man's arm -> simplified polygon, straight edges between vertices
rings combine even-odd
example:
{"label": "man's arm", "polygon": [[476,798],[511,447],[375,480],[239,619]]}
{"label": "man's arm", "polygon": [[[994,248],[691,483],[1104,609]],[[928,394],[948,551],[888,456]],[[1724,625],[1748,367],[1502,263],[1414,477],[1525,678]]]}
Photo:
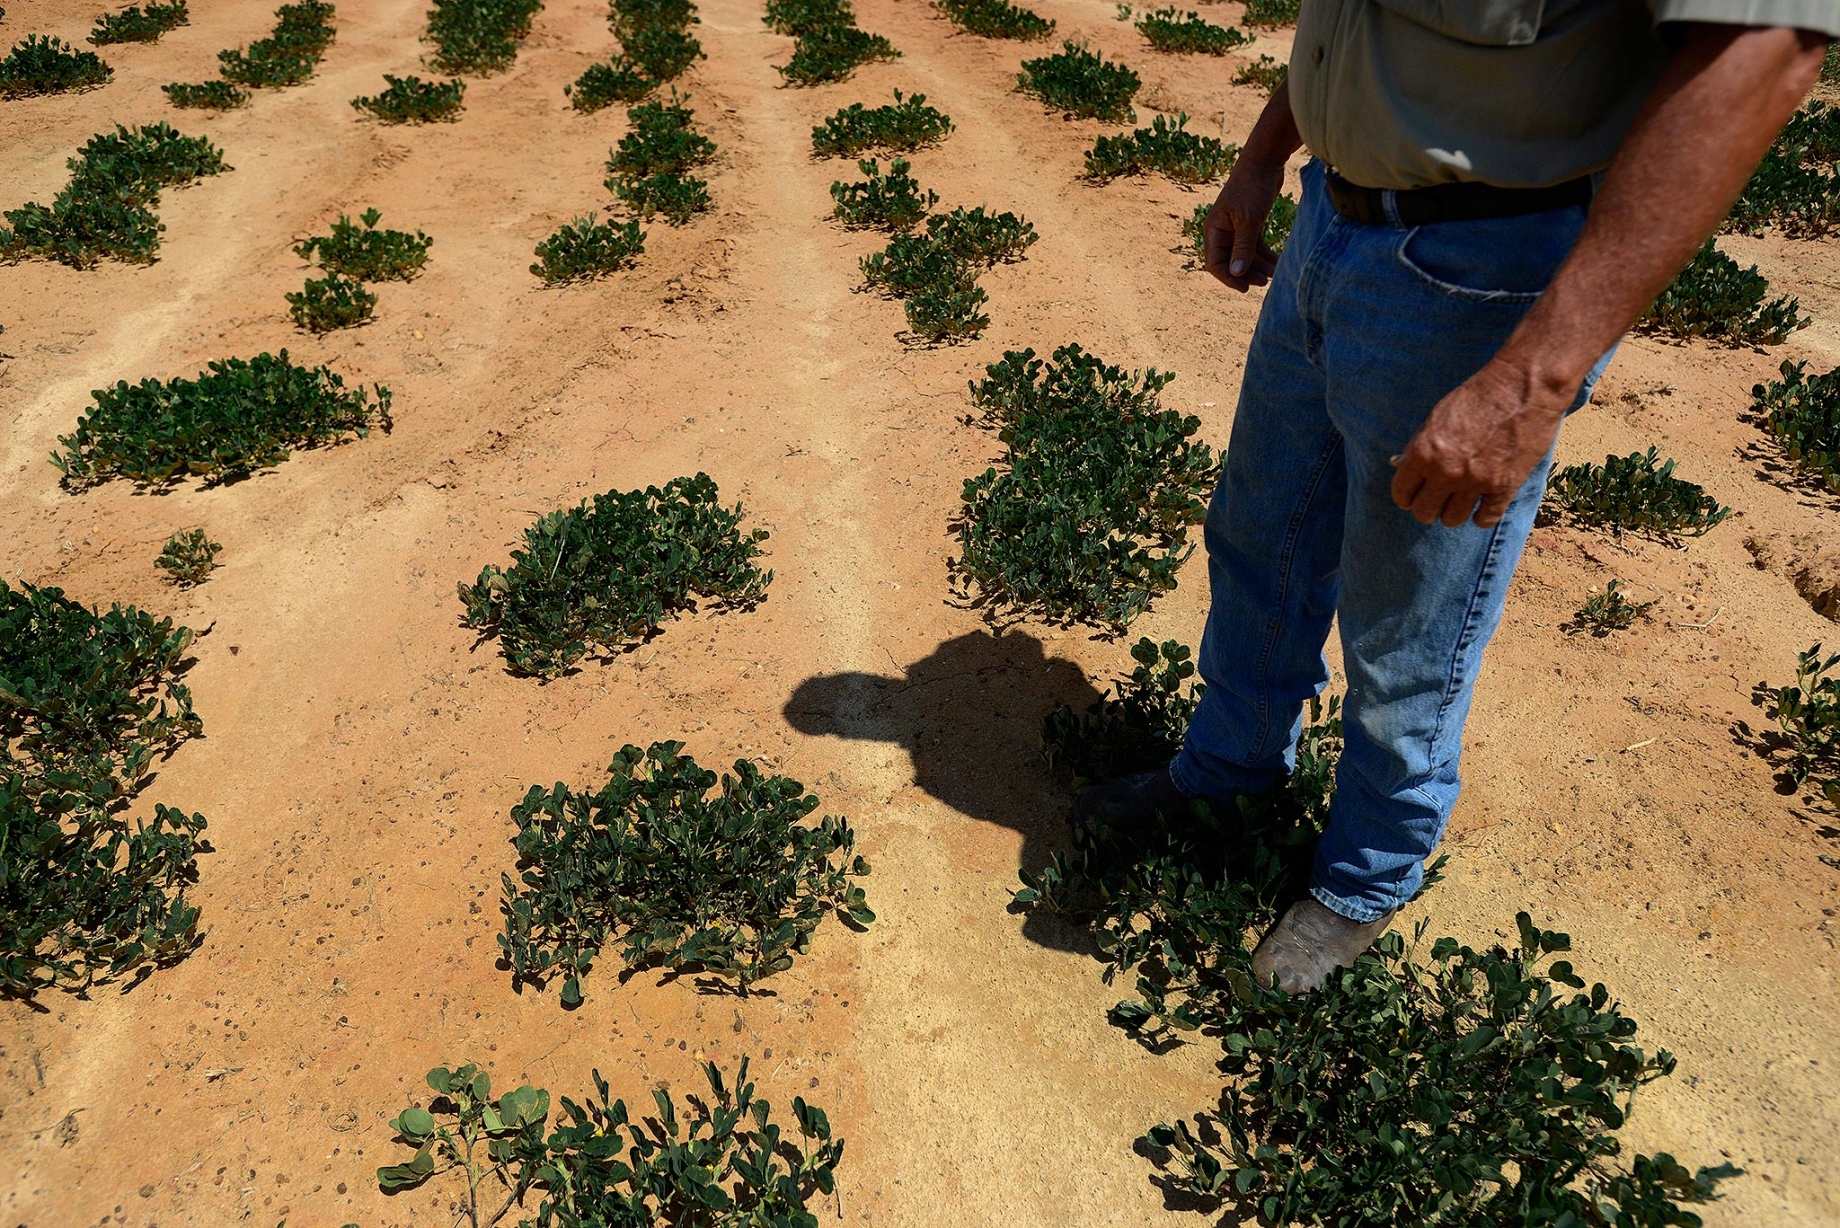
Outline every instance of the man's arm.
{"label": "man's arm", "polygon": [[1266,285],[1276,265],[1276,256],[1263,241],[1264,224],[1281,189],[1286,161],[1303,144],[1290,105],[1287,80],[1275,91],[1238,156],[1227,181],[1209,213],[1204,226],[1204,264],[1208,272],[1229,287],[1243,292],[1251,285]]}
{"label": "man's arm", "polygon": [[1567,409],[1590,368],[1640,316],[1719,224],[1778,132],[1819,77],[1826,37],[1788,29],[1695,24],[1655,87],[1605,175],[1579,242],[1539,299],[1492,362],[1440,401],[1395,464],[1393,500],[1425,523],[1460,526],[1472,517],[1483,528],[1498,523],[1515,494],[1551,446]]}

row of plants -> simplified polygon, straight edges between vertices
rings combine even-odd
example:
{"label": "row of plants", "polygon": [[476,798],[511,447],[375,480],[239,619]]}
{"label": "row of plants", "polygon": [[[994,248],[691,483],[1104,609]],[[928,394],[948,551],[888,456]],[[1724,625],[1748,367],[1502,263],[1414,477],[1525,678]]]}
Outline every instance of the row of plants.
{"label": "row of plants", "polygon": [[1136,115],[1132,104],[1142,81],[1135,72],[1117,61],[1109,61],[1083,44],[1067,40],[1058,53],[1022,62],[1017,79],[1019,90],[1068,115],[1122,123],[1135,121]]}
{"label": "row of plants", "polygon": [[87,41],[96,46],[128,43],[152,43],[171,30],[190,24],[187,0],[150,0],[144,7],[137,4],[115,13],[103,14],[97,18]]}
{"label": "row of plants", "polygon": [[1008,0],[934,0],[934,8],[957,29],[979,37],[1020,41],[1034,41],[1048,38],[1056,27],[1056,22]]}
{"label": "row of plants", "polygon": [[486,75],[509,69],[515,61],[520,44],[528,35],[537,12],[542,9],[542,0],[433,0],[427,15],[425,39],[435,47],[430,63],[438,71],[451,76]]}
{"label": "row of plants", "polygon": [[52,259],[75,268],[91,268],[103,258],[142,264],[154,261],[164,226],[154,212],[161,191],[229,170],[221,151],[206,138],[182,136],[164,122],[131,130],[118,126],[115,132],[95,135],[67,163],[71,178],[49,205],[30,203],[4,213],[5,226],[0,228],[0,259],[11,261],[29,258]]}
{"label": "row of plants", "polygon": [[377,95],[353,97],[351,104],[355,110],[388,124],[455,122],[463,110],[465,82],[457,77],[442,81],[428,81],[416,76],[399,77],[385,73],[386,88]]}
{"label": "row of plants", "polygon": [[414,233],[376,228],[382,214],[373,207],[362,213],[356,223],[342,213],[326,235],[312,236],[297,243],[292,250],[299,258],[317,263],[324,276],[308,279],[302,291],[285,295],[295,324],[309,332],[320,333],[363,323],[372,317],[378,297],[364,286],[366,282],[411,280],[423,270],[433,239],[419,230]]}
{"label": "row of plants", "polygon": [[331,21],[336,8],[323,0],[296,0],[275,10],[276,23],[270,35],[243,48],[219,51],[219,80],[200,83],[172,83],[162,87],[170,103],[181,108],[228,109],[244,105],[249,99],[249,90],[282,88],[300,85],[310,79],[336,34]]}
{"label": "row of plants", "polygon": [[87,90],[105,85],[112,80],[113,69],[95,53],[71,46],[56,37],[29,35],[12,47],[4,58],[0,58],[0,98],[15,98]]}
{"label": "row of plants", "polygon": [[1755,265],[1742,269],[1736,261],[1719,250],[1710,238],[1637,323],[1638,330],[1665,334],[1681,339],[1702,338],[1734,345],[1780,345],[1794,332],[1808,326],[1811,320],[1800,312],[1799,299],[1789,296],[1769,297],[1769,283]]}
{"label": "row of plants", "polygon": [[767,0],[763,20],[772,31],[795,38],[793,57],[777,70],[789,86],[808,87],[847,80],[862,64],[896,59],[901,55],[886,38],[859,29],[850,0]]}
{"label": "row of plants", "polygon": [[1203,54],[1220,56],[1249,44],[1255,40],[1237,28],[1217,26],[1204,20],[1194,11],[1182,12],[1172,5],[1142,14],[1133,25],[1154,50],[1176,54]]}
{"label": "row of plants", "polygon": [[[1626,1157],[1619,1137],[1636,1090],[1675,1071],[1675,1058],[1636,1046],[1637,1025],[1599,984],[1588,988],[1565,959],[1571,940],[1516,916],[1517,945],[1477,950],[1448,937],[1426,945],[1424,923],[1409,941],[1391,932],[1314,994],[1297,999],[1258,985],[1250,972],[1251,936],[1269,927],[1304,887],[1315,843],[1327,818],[1341,742],[1340,714],[1332,701],[1312,701],[1289,780],[1268,793],[1215,808],[1200,802],[1127,832],[1088,821],[1048,867],[1023,873],[1017,908],[1060,915],[1092,930],[1107,980],[1135,981],[1135,993],[1112,1009],[1111,1019],[1157,1052],[1202,1035],[1220,1043],[1224,1084],[1217,1104],[1188,1118],[1149,1126],[1138,1147],[1160,1171],[1157,1184],[1199,1212],[1252,1214],[1267,1224],[1558,1223],[1657,1227],[1699,1224],[1689,1206],[1708,1201],[1737,1170],[1727,1165],[1690,1172],[1668,1155]],[[1059,708],[1044,721],[1042,744],[1046,761],[1088,778],[1159,766],[1176,750],[1202,690],[1185,646],[1141,640],[1133,650],[1136,670],[1083,713]]]}
{"label": "row of plants", "polygon": [[1789,121],[1772,144],[1727,217],[1725,228],[1754,235],[1770,227],[1791,238],[1816,238],[1831,232],[1840,219],[1840,170],[1835,167],[1840,148],[1840,110],[1823,101],[1813,101]]}
{"label": "row of plants", "polygon": [[670,225],[681,226],[712,207],[707,181],[689,173],[713,161],[717,151],[714,142],[695,129],[693,110],[673,91],[669,102],[643,102],[628,110],[629,131],[622,136],[608,159],[605,186],[633,213],[644,220],[660,214]]}
{"label": "row of plants", "polygon": [[687,0],[611,0],[609,22],[623,49],[608,62],[594,64],[563,91],[577,110],[588,114],[617,103],[633,103],[645,98],[663,84],[676,80],[703,56],[700,42],[688,30],[699,21],[694,4]]}

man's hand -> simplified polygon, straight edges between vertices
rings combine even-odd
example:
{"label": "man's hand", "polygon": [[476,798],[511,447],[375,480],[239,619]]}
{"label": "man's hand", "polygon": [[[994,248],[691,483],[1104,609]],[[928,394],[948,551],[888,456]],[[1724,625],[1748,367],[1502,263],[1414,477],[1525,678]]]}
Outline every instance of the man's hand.
{"label": "man's hand", "polygon": [[1262,238],[1267,218],[1282,186],[1286,161],[1301,145],[1285,83],[1274,93],[1246,141],[1204,224],[1204,263],[1206,270],[1227,287],[1243,292],[1251,286],[1268,284],[1278,259]]}
{"label": "man's hand", "polygon": [[1426,525],[1439,521],[1450,528],[1460,526],[1472,517],[1479,527],[1491,528],[1501,520],[1512,500],[1553,443],[1577,386],[1543,381],[1498,357],[1439,402],[1403,453],[1394,459],[1393,500]]}

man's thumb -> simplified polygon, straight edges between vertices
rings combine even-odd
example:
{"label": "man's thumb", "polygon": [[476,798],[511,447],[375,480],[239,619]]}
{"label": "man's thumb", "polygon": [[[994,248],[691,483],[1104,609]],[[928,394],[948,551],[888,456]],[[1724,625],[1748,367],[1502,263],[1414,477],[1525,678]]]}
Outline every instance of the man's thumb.
{"label": "man's thumb", "polygon": [[1263,227],[1249,227],[1243,226],[1236,228],[1229,261],[1229,274],[1236,277],[1242,276],[1246,273],[1256,252],[1256,246]]}

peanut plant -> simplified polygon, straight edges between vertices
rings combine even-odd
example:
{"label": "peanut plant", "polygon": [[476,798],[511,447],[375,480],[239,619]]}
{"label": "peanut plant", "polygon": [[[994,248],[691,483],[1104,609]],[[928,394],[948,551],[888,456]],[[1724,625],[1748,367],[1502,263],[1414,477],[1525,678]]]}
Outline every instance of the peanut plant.
{"label": "peanut plant", "polygon": [[542,8],[542,0],[433,0],[427,16],[426,37],[435,49],[431,62],[436,71],[450,75],[486,75],[507,69],[515,62],[519,46],[527,36],[536,13]]}
{"label": "peanut plant", "polygon": [[472,585],[459,585],[465,623],[484,636],[496,636],[513,671],[543,677],[560,676],[594,648],[608,653],[656,633],[676,612],[695,609],[695,596],[727,608],[751,608],[764,599],[773,575],[754,566],[766,530],[741,531],[742,507],[722,508],[714,481],[702,473],[641,490],[601,494],[573,508],[547,514],[525,531],[523,548],[513,551],[510,567],[486,566]]}
{"label": "peanut plant", "polygon": [[935,0],[935,8],[958,29],[980,37],[1021,41],[1034,41],[1048,38],[1056,27],[1056,22],[1008,0]]}
{"label": "peanut plant", "polygon": [[[425,1082],[436,1095],[426,1107],[411,1104],[389,1122],[401,1142],[416,1149],[409,1161],[377,1169],[378,1186],[387,1193],[416,1187],[448,1172],[463,1172],[467,1184],[459,1215],[474,1228],[487,1228],[534,1196],[535,1218],[520,1218],[521,1225],[639,1228],[811,1228],[818,1220],[806,1209],[816,1196],[833,1196],[845,1141],[834,1137],[827,1113],[796,1096],[790,1102],[798,1139],[773,1120],[771,1103],[756,1096],[745,1055],[731,1080],[711,1061],[702,1064],[708,1095],[686,1095],[683,1112],[662,1086],[651,1093],[656,1114],[634,1117],[623,1100],[610,1100],[610,1085],[593,1071],[594,1094],[583,1105],[562,1096],[554,1128],[550,1130],[550,1092],[525,1084],[493,1100],[490,1076],[475,1063],[429,1071]],[[481,1189],[504,1192],[504,1202],[495,1215],[480,1206]]]}
{"label": "peanut plant", "polygon": [[883,229],[892,232],[907,231],[919,223],[939,200],[936,192],[921,192],[917,181],[910,175],[911,165],[907,160],[896,158],[884,174],[876,160],[862,160],[858,165],[866,180],[847,183],[839,181],[833,183],[830,190],[834,202],[833,215],[847,227],[855,229]]}
{"label": "peanut plant", "polygon": [[161,190],[228,170],[221,151],[204,138],[185,137],[162,123],[131,130],[118,126],[114,133],[95,135],[67,164],[71,174],[65,187],[48,207],[34,202],[4,213],[6,227],[0,227],[0,259],[13,261],[29,257],[55,260],[75,268],[90,268],[104,258],[134,263],[152,263],[163,227],[153,210]]}
{"label": "peanut plant", "polygon": [[821,158],[838,156],[857,157],[867,152],[908,153],[942,142],[954,129],[950,118],[927,104],[924,93],[905,98],[898,88],[894,93],[894,104],[870,108],[858,102],[838,111],[812,130],[813,155]]}
{"label": "peanut plant", "polygon": [[884,250],[862,259],[860,266],[866,286],[902,300],[913,337],[934,344],[977,336],[989,322],[982,310],[988,295],[975,283],[978,273],[999,263],[1018,261],[1038,238],[1031,224],[1010,212],[992,216],[982,207],[927,218],[925,234],[897,233]]}
{"label": "peanut plant", "polygon": [[301,292],[290,292],[285,295],[290,315],[298,327],[316,334],[359,325],[371,320],[378,298],[357,280],[335,272],[328,272],[323,278],[308,278]]}
{"label": "peanut plant", "polygon": [[1840,494],[1840,370],[1809,377],[1805,362],[1785,361],[1780,368],[1782,379],[1754,385],[1752,392],[1752,411],[1757,414],[1764,430],[1773,437],[1793,466],[1831,493]]}
{"label": "peanut plant", "polygon": [[1066,345],[1046,365],[1029,350],[1007,352],[972,389],[973,400],[1008,448],[1000,464],[965,482],[955,530],[960,554],[948,564],[958,596],[982,606],[993,616],[1008,610],[1066,623],[1082,622],[1119,634],[1161,593],[1174,588],[1178,568],[1194,550],[1187,531],[1201,522],[1218,465],[1210,449],[1192,439],[1201,423],[1157,405],[1157,394],[1175,377],[1152,370],[1139,374],[1105,364],[1076,345]]}
{"label": "peanut plant", "polygon": [[168,3],[152,0],[144,6],[134,5],[117,13],[107,14],[98,17],[87,41],[97,46],[127,43],[152,43],[173,29],[189,24],[188,0],[172,0]]}
{"label": "peanut plant", "polygon": [[309,368],[293,365],[284,349],[278,356],[263,353],[250,360],[232,358],[212,363],[197,379],[145,380],[133,387],[125,382],[92,393],[94,404],[79,420],[74,434],[58,439],[65,451],[52,457],[68,489],[82,489],[120,476],[149,487],[175,486],[188,475],[202,477],[206,486],[231,482],[286,461],[293,450],[320,447],[391,428],[389,390],[379,385],[346,391],[343,379],[326,367]]}
{"label": "peanut plant", "polygon": [[1134,122],[1136,117],[1132,102],[1142,82],[1136,73],[1118,62],[1104,62],[1103,57],[1081,44],[1066,40],[1060,53],[1023,62],[1018,77],[1018,89],[1037,98],[1049,107],[1070,115],[1114,122]]}
{"label": "peanut plant", "polygon": [[833,24],[813,27],[796,36],[793,57],[777,70],[789,85],[806,87],[846,80],[863,64],[899,59],[900,54],[885,37],[866,32],[853,25]]}
{"label": "peanut plant", "polygon": [[1789,756],[1785,771],[1788,781],[1798,788],[1814,780],[1830,805],[1840,809],[1840,652],[1824,655],[1822,645],[1817,643],[1798,655],[1795,684],[1774,689],[1760,682],[1759,687],[1768,717],[1779,724]]}
{"label": "peanut plant", "polygon": [[1698,485],[1673,476],[1674,460],[1661,463],[1653,446],[1645,453],[1633,453],[1623,457],[1609,456],[1602,464],[1580,463],[1554,472],[1548,482],[1546,498],[1581,524],[1647,534],[1663,540],[1704,534],[1732,514]]}
{"label": "peanut plant", "polygon": [[[1263,242],[1276,254],[1282,254],[1297,214],[1297,202],[1287,193],[1281,193],[1274,202],[1263,229]],[[1189,241],[1197,267],[1205,263],[1205,223],[1212,206],[1210,202],[1197,205],[1191,216],[1183,221],[1182,234]]]}
{"label": "peanut plant", "polygon": [[1708,240],[1687,266],[1662,293],[1637,324],[1640,330],[1664,333],[1683,339],[1701,337],[1734,345],[1778,345],[1812,321],[1799,313],[1799,299],[1785,295],[1766,301],[1769,283],[1754,265],[1745,270]]}
{"label": "peanut plant", "polygon": [[1252,42],[1252,38],[1235,28],[1216,26],[1202,19],[1198,13],[1191,11],[1185,13],[1171,6],[1143,14],[1134,24],[1153,49],[1167,53],[1221,55]]}
{"label": "peanut plant", "polygon": [[583,113],[593,113],[616,103],[630,103],[643,99],[656,88],[656,83],[639,71],[631,61],[623,56],[615,56],[611,62],[591,65],[576,81],[564,88],[565,96],[569,97],[574,108]]}
{"label": "peanut plant", "polygon": [[211,540],[203,528],[195,528],[188,531],[176,531],[165,542],[162,551],[155,561],[157,566],[168,574],[169,581],[180,588],[188,588],[203,583],[217,566],[216,557],[222,548],[221,544]]}
{"label": "peanut plant", "polygon": [[788,36],[797,37],[822,28],[855,25],[855,14],[849,0],[767,0],[763,21],[773,32]]}
{"label": "peanut plant", "polygon": [[113,77],[112,68],[93,52],[72,47],[56,37],[29,35],[0,59],[0,98],[15,98],[93,89],[108,84]]}
{"label": "peanut plant", "polygon": [[310,237],[297,243],[292,249],[302,260],[315,260],[324,270],[362,281],[411,280],[423,270],[433,239],[419,230],[413,235],[400,231],[376,228],[382,214],[374,208],[369,208],[354,222],[342,212],[328,235]]}
{"label": "peanut plant", "polygon": [[744,995],[760,979],[791,968],[795,956],[809,953],[813,931],[833,911],[861,927],[875,920],[861,889],[848,879],[869,874],[867,861],[853,855],[854,833],[845,819],[827,816],[816,827],[802,823],[820,804],[795,779],[766,775],[749,759],[736,760],[733,776],[703,770],[674,742],[660,742],[645,750],[626,745],[609,765],[607,782],[597,790],[533,786],[512,813],[520,874],[503,876],[505,931],[499,942],[516,981],[534,983],[562,977],[560,1003],[570,1007],[582,1001],[581,978],[613,940],[627,969],[664,968],[673,975],[701,971],[729,981]]}
{"label": "peanut plant", "polygon": [[1754,235],[1771,226],[1791,238],[1819,238],[1840,223],[1840,171],[1834,166],[1840,150],[1840,109],[1817,100],[1789,120],[1762,160],[1727,218],[1726,228]]}
{"label": "peanut plant", "polygon": [[692,128],[693,110],[673,91],[670,103],[650,102],[635,106],[627,113],[631,129],[619,142],[608,161],[606,187],[644,218],[661,213],[671,225],[683,225],[694,215],[712,207],[705,180],[689,176],[687,172],[714,159],[716,148],[713,142]]}
{"label": "peanut plant", "polygon": [[529,270],[548,284],[564,284],[606,276],[628,265],[643,252],[645,235],[637,221],[600,223],[592,213],[567,224],[538,244],[534,252],[538,259]]}
{"label": "peanut plant", "polygon": [[219,52],[220,74],[224,80],[249,88],[280,88],[302,84],[311,77],[336,34],[330,22],[335,6],[322,0],[301,0],[276,9],[276,24],[270,36],[239,50],[226,50]]}
{"label": "peanut plant", "polygon": [[1085,159],[1085,177],[1103,183],[1120,176],[1159,173],[1178,183],[1199,184],[1219,179],[1231,169],[1239,148],[1216,139],[1187,132],[1188,114],[1180,112],[1172,124],[1165,116],[1156,116],[1151,127],[1138,129],[1127,135],[1098,137]]}
{"label": "peanut plant", "polygon": [[172,106],[185,109],[229,110],[246,105],[250,98],[249,92],[231,82],[221,79],[200,83],[170,83],[161,87]]}
{"label": "peanut plant", "polygon": [[465,82],[457,78],[441,81],[425,81],[416,76],[400,77],[385,73],[387,88],[379,95],[355,97],[350,101],[354,109],[390,124],[446,122],[456,121],[463,109]]}
{"label": "peanut plant", "polygon": [[1242,24],[1254,28],[1276,28],[1295,25],[1300,12],[1301,0],[1246,0],[1242,17]]}
{"label": "peanut plant", "polygon": [[700,42],[686,30],[657,26],[645,26],[620,36],[624,54],[641,74],[656,82],[668,82],[676,79],[689,69],[696,60],[704,57]]}
{"label": "peanut plant", "polygon": [[1287,78],[1288,66],[1268,55],[1260,55],[1256,61],[1241,66],[1232,78],[1231,84],[1253,86],[1263,90],[1269,95],[1274,94]]}
{"label": "peanut plant", "polygon": [[1575,613],[1571,622],[1565,629],[1573,633],[1587,632],[1595,638],[1604,638],[1614,632],[1630,629],[1638,618],[1646,618],[1656,601],[1630,602],[1621,580],[1612,578],[1603,591],[1593,593]]}

